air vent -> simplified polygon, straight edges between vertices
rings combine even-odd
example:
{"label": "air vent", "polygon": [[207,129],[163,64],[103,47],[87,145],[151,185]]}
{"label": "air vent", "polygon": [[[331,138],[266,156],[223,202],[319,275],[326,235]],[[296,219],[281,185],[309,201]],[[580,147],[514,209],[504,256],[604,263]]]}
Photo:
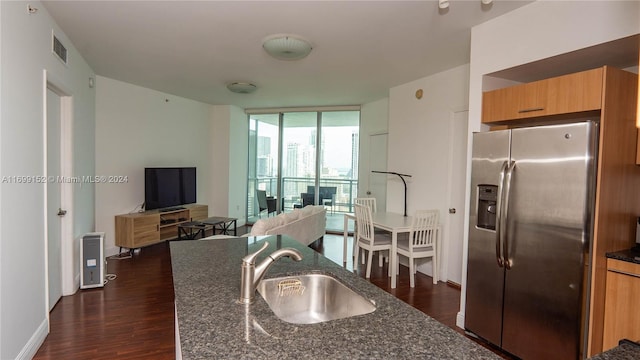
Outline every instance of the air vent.
{"label": "air vent", "polygon": [[67,50],[66,48],[58,38],[54,35],[53,36],[53,40],[52,47],[53,53],[57,55],[57,56],[63,63],[67,64]]}

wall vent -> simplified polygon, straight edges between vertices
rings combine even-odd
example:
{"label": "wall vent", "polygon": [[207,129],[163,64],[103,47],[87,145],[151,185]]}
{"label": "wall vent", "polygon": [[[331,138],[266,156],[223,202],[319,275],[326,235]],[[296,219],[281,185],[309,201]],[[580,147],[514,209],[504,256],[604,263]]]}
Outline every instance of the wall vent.
{"label": "wall vent", "polygon": [[53,39],[52,44],[52,48],[53,52],[63,63],[67,64],[67,50],[66,48],[58,38],[54,34],[52,37]]}

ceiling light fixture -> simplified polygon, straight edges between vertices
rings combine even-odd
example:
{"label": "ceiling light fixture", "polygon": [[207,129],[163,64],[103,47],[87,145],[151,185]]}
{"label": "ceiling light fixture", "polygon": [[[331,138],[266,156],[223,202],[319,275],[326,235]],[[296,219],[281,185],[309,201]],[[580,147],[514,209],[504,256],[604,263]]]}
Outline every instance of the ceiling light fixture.
{"label": "ceiling light fixture", "polygon": [[488,5],[492,3],[494,1],[492,0],[481,0],[481,3],[485,5]]}
{"label": "ceiling light fixture", "polygon": [[311,44],[306,40],[300,37],[292,35],[274,35],[267,38],[263,41],[263,47],[267,53],[269,53],[274,58],[282,60],[298,60],[304,58],[311,52],[312,48]]}
{"label": "ceiling light fixture", "polygon": [[449,6],[449,0],[439,0],[439,1],[438,5],[440,9],[447,9]]}
{"label": "ceiling light fixture", "polygon": [[231,91],[235,93],[246,94],[253,93],[257,88],[257,86],[253,84],[244,82],[235,82],[227,84],[227,88]]}

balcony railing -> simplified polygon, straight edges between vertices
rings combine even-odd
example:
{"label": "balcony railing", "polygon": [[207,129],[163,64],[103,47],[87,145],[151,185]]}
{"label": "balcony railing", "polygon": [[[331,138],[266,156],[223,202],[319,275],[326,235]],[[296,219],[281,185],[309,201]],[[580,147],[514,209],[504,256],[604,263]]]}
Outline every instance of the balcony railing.
{"label": "balcony railing", "polygon": [[[315,186],[315,178],[293,177],[283,177],[282,192],[282,196],[277,196],[277,178],[273,177],[261,177],[256,179],[249,179],[249,189],[255,189],[266,190],[268,195],[280,198],[280,210],[287,212],[293,210],[295,207],[302,206],[301,194],[307,192],[309,186]],[[330,209],[334,212],[347,213],[353,212],[353,200],[357,195],[358,179],[320,179],[319,186],[323,188],[330,187],[335,187],[335,194],[334,201]],[[248,199],[248,214],[257,214],[255,195],[250,192]]]}

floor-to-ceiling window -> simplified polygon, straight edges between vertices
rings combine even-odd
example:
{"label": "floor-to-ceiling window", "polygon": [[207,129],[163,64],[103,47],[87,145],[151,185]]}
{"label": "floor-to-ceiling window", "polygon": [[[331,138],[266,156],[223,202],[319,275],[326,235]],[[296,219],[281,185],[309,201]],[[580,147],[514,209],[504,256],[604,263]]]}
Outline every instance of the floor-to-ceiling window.
{"label": "floor-to-ceiling window", "polygon": [[277,192],[279,161],[278,151],[279,141],[279,114],[261,114],[250,116],[249,135],[248,183],[247,204],[247,210],[249,215],[247,218],[258,215],[259,209],[256,197],[256,190],[266,190],[268,196],[275,196]]}
{"label": "floor-to-ceiling window", "polygon": [[267,195],[276,198],[278,212],[287,211],[310,204],[324,205],[330,214],[339,214],[352,211],[351,203],[357,192],[357,186],[360,112],[358,108],[348,108],[319,109],[311,111],[288,111],[249,113],[249,176],[247,197],[248,203],[247,219],[251,224],[260,214],[256,197],[256,190],[267,190]]}
{"label": "floor-to-ceiling window", "polygon": [[283,200],[283,210],[286,211],[314,203],[313,199],[309,197],[310,193],[306,190],[310,187],[315,187],[317,156],[317,149],[318,129],[317,122],[318,116],[316,112],[289,112],[283,114],[282,129],[282,160],[281,181],[282,185],[280,195]]}
{"label": "floor-to-ceiling window", "polygon": [[321,204],[325,204],[330,212],[352,212],[351,204],[357,193],[357,186],[359,138],[359,112],[351,111],[337,111],[333,112],[323,112],[321,118],[320,165],[319,184],[317,192],[322,199],[318,199]]}

